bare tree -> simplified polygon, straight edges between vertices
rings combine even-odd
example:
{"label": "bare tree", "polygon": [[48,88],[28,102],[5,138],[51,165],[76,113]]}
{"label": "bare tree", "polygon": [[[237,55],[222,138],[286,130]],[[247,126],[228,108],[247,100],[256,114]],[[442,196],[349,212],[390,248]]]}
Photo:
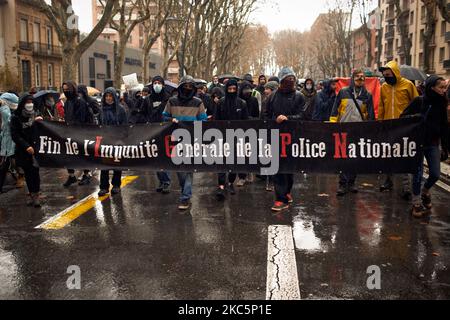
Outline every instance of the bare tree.
{"label": "bare tree", "polygon": [[[117,31],[119,41],[114,46],[115,54],[114,77],[114,84],[116,87],[120,86],[121,82],[123,64],[125,60],[125,48],[132,32],[138,25],[150,18],[150,7],[153,1],[154,0],[121,0],[114,13],[114,17],[110,20],[110,27]],[[100,0],[100,1],[104,7],[104,0]]]}
{"label": "bare tree", "polygon": [[306,34],[295,30],[283,30],[274,34],[273,40],[273,44],[275,55],[276,64],[280,67],[286,66],[291,67],[296,74],[301,77],[305,75],[307,70],[307,53],[308,47],[304,45],[308,43]]}
{"label": "bare tree", "polygon": [[426,19],[424,32],[423,37],[423,53],[424,65],[423,70],[427,73],[433,69],[433,67],[431,64],[430,57],[432,53],[430,46],[433,43],[435,34],[435,29],[437,20],[436,13],[437,9],[437,5],[436,1],[430,0],[422,0],[422,3],[424,3],[426,12]]}
{"label": "bare tree", "polygon": [[78,67],[81,56],[92,44],[96,40],[110,20],[114,7],[118,4],[118,0],[104,0],[104,9],[102,17],[87,36],[81,42],[79,38],[81,32],[71,23],[72,13],[72,0],[52,0],[51,4],[47,4],[45,0],[24,0],[22,1],[36,8],[45,14],[54,28],[62,47],[62,51],[64,58],[64,62],[62,67],[63,71],[63,78],[66,80],[76,80],[78,77]]}
{"label": "bare tree", "polygon": [[447,4],[448,4],[448,0],[435,0],[437,6],[444,20],[448,23],[450,23],[450,12],[449,12]]}
{"label": "bare tree", "polygon": [[405,57],[405,64],[411,65],[411,56],[412,40],[409,34],[409,23],[408,19],[409,15],[409,9],[402,10],[400,0],[395,0],[394,3],[396,9],[395,16],[396,21],[398,30],[401,36],[401,48]]}
{"label": "bare tree", "polygon": [[368,26],[370,9],[373,7],[373,0],[359,0],[358,5],[360,21],[362,25],[364,35],[367,45],[366,66],[371,68],[373,61],[374,57],[372,55],[372,30]]}

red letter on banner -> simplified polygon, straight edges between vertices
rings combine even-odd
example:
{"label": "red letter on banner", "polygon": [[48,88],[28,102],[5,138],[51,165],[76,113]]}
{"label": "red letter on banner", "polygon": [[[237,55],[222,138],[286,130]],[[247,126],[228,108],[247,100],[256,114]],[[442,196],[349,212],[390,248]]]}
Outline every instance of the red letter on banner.
{"label": "red letter on banner", "polygon": [[172,136],[170,135],[166,136],[165,137],[165,146],[166,154],[168,158],[172,158],[173,157],[172,153],[174,146],[171,146],[170,144]]}
{"label": "red letter on banner", "polygon": [[340,133],[334,133],[333,135],[335,138],[335,153],[334,157],[335,159],[339,159],[341,158],[346,159],[347,157],[347,133],[343,133],[339,134]]}
{"label": "red letter on banner", "polygon": [[284,134],[280,134],[281,140],[282,150],[281,148],[281,153],[280,157],[285,158],[287,158],[287,154],[286,149],[287,145],[290,145],[292,142],[292,138],[290,133],[282,133]]}
{"label": "red letter on banner", "polygon": [[102,138],[104,137],[100,136],[97,136],[96,139],[95,147],[94,151],[95,151],[94,155],[96,158],[100,157],[99,151]]}

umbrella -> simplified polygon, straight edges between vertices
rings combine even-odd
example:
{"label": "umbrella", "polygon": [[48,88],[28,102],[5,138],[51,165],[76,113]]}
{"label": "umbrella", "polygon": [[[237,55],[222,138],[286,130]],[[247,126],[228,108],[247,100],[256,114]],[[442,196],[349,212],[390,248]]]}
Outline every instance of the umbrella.
{"label": "umbrella", "polygon": [[92,96],[100,94],[100,90],[96,89],[97,88],[89,87],[88,85],[87,89],[89,97],[90,96]]}
{"label": "umbrella", "polygon": [[405,65],[401,65],[400,68],[401,76],[409,80],[414,81],[414,80],[425,81],[427,78],[427,74],[424,73],[424,72],[417,68],[411,66]]}
{"label": "umbrella", "polygon": [[240,77],[230,74],[225,74],[218,76],[219,82],[223,83],[224,78],[225,79],[229,79],[242,80]]}
{"label": "umbrella", "polygon": [[42,90],[33,95],[33,99],[39,99],[47,95],[51,95],[54,99],[54,101],[58,101],[60,97],[60,93],[56,91],[52,90]]}
{"label": "umbrella", "polygon": [[206,86],[207,83],[208,82],[202,79],[194,79],[195,83],[198,84],[205,84]]}

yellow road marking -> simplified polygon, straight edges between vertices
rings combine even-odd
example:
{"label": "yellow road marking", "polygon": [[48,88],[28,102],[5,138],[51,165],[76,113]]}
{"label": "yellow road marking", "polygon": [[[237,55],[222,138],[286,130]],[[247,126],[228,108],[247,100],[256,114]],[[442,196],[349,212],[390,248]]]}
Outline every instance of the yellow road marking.
{"label": "yellow road marking", "polygon": [[[60,229],[64,227],[82,215],[87,212],[95,206],[97,201],[101,202],[109,198],[111,194],[108,194],[102,197],[97,196],[99,195],[95,192],[66,209],[43,223],[35,227],[37,229],[55,230]],[[122,179],[121,188],[122,188],[136,180],[139,176],[127,176]]]}

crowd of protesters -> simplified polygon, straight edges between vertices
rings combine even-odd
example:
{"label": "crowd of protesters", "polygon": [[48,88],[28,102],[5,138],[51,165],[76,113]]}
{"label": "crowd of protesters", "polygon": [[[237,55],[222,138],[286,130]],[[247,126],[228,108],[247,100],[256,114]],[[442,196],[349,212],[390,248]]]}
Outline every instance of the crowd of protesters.
{"label": "crowd of protesters", "polygon": [[[164,79],[159,76],[153,77],[151,83],[143,89],[129,90],[122,95],[113,88],[106,89],[100,102],[89,96],[86,86],[67,81],[62,86],[63,97],[51,92],[29,92],[20,97],[11,91],[0,95],[0,192],[9,173],[17,182],[17,187],[22,187],[25,179],[29,194],[28,206],[41,207],[39,165],[34,156],[33,139],[34,121],[64,121],[68,124],[89,124],[113,126],[185,121],[226,121],[255,119],[273,120],[280,124],[285,121],[354,122],[397,119],[409,115],[421,115],[425,124],[425,137],[424,154],[429,170],[429,177],[422,187],[423,161],[414,175],[402,175],[402,197],[412,201],[412,213],[416,218],[427,215],[432,206],[430,190],[438,180],[441,173],[440,162],[448,159],[449,135],[447,112],[449,85],[443,77],[430,76],[421,87],[421,96],[414,84],[401,76],[399,66],[394,60],[379,69],[383,74],[377,118],[373,98],[366,86],[366,76],[363,70],[354,70],[351,76],[350,85],[337,91],[337,80],[332,78],[316,82],[308,77],[301,85],[291,68],[283,68],[277,76],[259,75],[256,85],[251,73],[240,77],[219,78],[214,76],[211,83],[198,82],[190,76],[183,77],[176,90],[169,90]],[[278,212],[288,209],[293,200],[292,189],[294,182],[294,174],[279,174],[268,177],[257,176],[266,182],[266,190],[275,192],[275,200],[272,210]],[[244,172],[218,173],[218,186],[215,195],[219,202],[236,193],[235,189],[253,181],[253,175]],[[193,185],[194,172],[178,172],[177,176],[181,191],[178,207],[181,211],[190,209]],[[119,194],[123,172],[115,170],[110,184],[110,171],[104,170],[100,173],[99,196]],[[341,197],[349,193],[357,193],[356,174],[340,173],[337,196]],[[67,181],[62,185],[67,188],[75,184],[82,186],[91,183],[92,173],[87,169],[82,172],[81,178],[76,178],[75,171],[69,168]],[[156,191],[162,194],[170,193],[172,183],[170,173],[161,171],[156,173],[159,184]],[[384,192],[394,189],[393,175],[387,175],[379,191]]]}

